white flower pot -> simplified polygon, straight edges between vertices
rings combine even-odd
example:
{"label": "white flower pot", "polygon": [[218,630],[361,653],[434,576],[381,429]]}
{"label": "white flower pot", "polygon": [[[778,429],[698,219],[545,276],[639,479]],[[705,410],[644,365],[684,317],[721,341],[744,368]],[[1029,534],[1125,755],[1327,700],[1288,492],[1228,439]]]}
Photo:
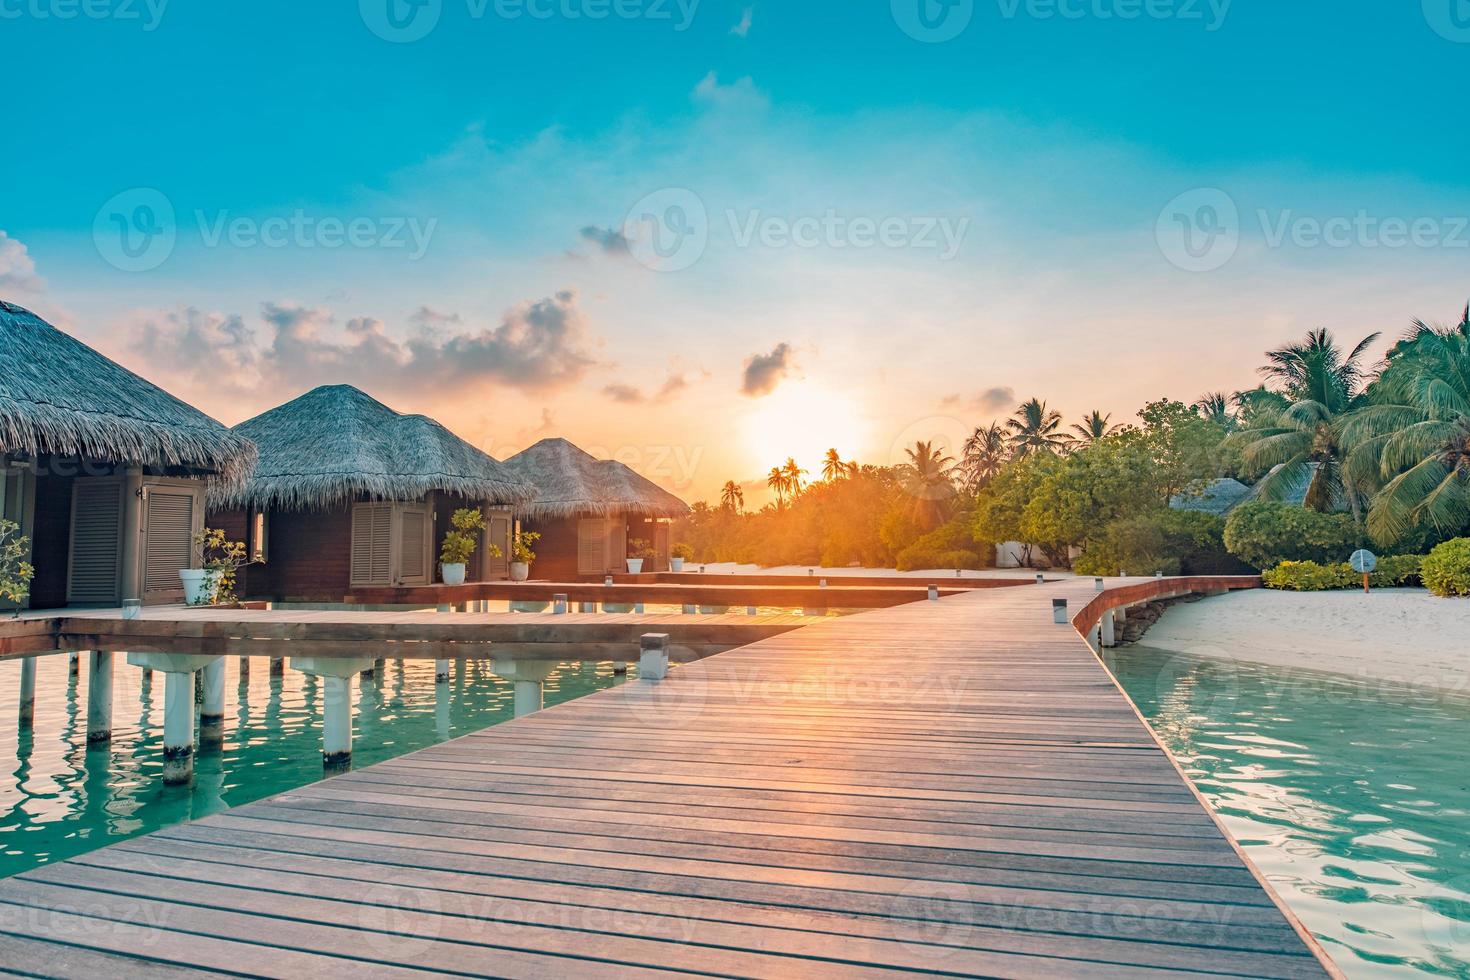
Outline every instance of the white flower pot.
{"label": "white flower pot", "polygon": [[190,605],[202,605],[212,602],[222,573],[216,570],[194,569],[183,569],[178,572],[184,587],[186,603]]}
{"label": "white flower pot", "polygon": [[444,584],[454,586],[462,585],[466,581],[467,566],[463,563],[452,564],[446,563],[442,565],[442,575]]}
{"label": "white flower pot", "polygon": [[528,580],[529,576],[529,563],[523,562],[511,562],[509,565],[509,571],[510,579],[515,582],[523,582]]}
{"label": "white flower pot", "polygon": [[674,573],[682,573],[684,570],[685,559],[680,557],[672,557],[670,560],[670,570]]}
{"label": "white flower pot", "polygon": [[640,558],[627,558],[625,561],[628,574],[640,574],[642,571],[644,560]]}

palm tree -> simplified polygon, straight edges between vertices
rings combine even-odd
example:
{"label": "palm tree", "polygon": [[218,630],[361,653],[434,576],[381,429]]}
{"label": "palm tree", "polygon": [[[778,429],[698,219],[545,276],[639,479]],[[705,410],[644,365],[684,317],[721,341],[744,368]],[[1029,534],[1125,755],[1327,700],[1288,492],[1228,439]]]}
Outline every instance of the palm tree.
{"label": "palm tree", "polygon": [[901,466],[901,476],[905,490],[915,499],[915,519],[924,530],[931,529],[941,521],[947,504],[955,491],[949,474],[955,459],[945,455],[931,442],[917,441],[913,448],[905,450],[909,461]]}
{"label": "palm tree", "polygon": [[801,493],[804,488],[803,477],[807,475],[808,471],[801,469],[793,458],[789,457],[781,470],[786,481],[786,488],[793,499]]}
{"label": "palm tree", "polygon": [[1229,431],[1234,429],[1237,421],[1230,408],[1230,399],[1222,392],[1208,392],[1195,402],[1193,406],[1197,414],[1206,421],[1216,424]]}
{"label": "palm tree", "polygon": [[1283,499],[1291,488],[1309,480],[1304,504],[1312,510],[1330,511],[1345,496],[1357,520],[1362,519],[1359,492],[1351,480],[1344,480],[1342,464],[1346,454],[1342,438],[1342,426],[1348,414],[1362,399],[1365,376],[1358,361],[1380,334],[1371,334],[1345,355],[1328,330],[1320,329],[1309,332],[1305,341],[1267,352],[1268,363],[1261,371],[1290,403],[1280,412],[1263,414],[1253,427],[1236,434],[1245,466],[1255,472],[1270,472],[1258,485],[1257,493],[1265,499]]}
{"label": "palm tree", "polygon": [[1262,384],[1254,389],[1238,391],[1230,395],[1230,402],[1235,410],[1234,415],[1236,428],[1251,428],[1257,426],[1264,417],[1278,414],[1290,406],[1290,402],[1286,397]]}
{"label": "palm tree", "polygon": [[836,448],[830,448],[825,455],[822,470],[823,478],[829,482],[850,474],[850,468],[841,458]]}
{"label": "palm tree", "polygon": [[1075,435],[1067,437],[1075,445],[1079,447],[1085,447],[1100,439],[1117,432],[1120,427],[1110,424],[1111,414],[1104,415],[1095,409],[1079,423],[1072,424],[1071,428]]}
{"label": "palm tree", "polygon": [[1470,312],[1469,308],[1458,329],[1435,328],[1416,321],[1413,332],[1391,352],[1386,367],[1371,392],[1373,403],[1352,414],[1342,426],[1343,440],[1352,447],[1345,467],[1351,480],[1361,486],[1380,486],[1370,503],[1368,527],[1375,540],[1392,545],[1416,528],[1431,528],[1440,533],[1461,534],[1470,524]]}
{"label": "palm tree", "polygon": [[1033,398],[1020,406],[1006,424],[1013,453],[1019,457],[1038,451],[1058,452],[1066,447],[1067,438],[1057,432],[1063,420],[1059,412],[1048,409],[1045,402]]}
{"label": "palm tree", "polygon": [[767,486],[777,495],[777,508],[784,507],[786,493],[789,485],[787,476],[782,467],[773,467],[770,471],[767,478]]}
{"label": "palm tree", "polygon": [[734,481],[727,481],[724,485],[721,492],[721,500],[723,508],[733,513],[738,513],[743,510],[744,504],[743,492],[740,486]]}
{"label": "palm tree", "polygon": [[967,487],[973,491],[988,484],[1000,472],[1009,456],[1010,451],[1005,430],[996,422],[992,422],[987,428],[976,427],[962,447],[962,458],[959,466]]}

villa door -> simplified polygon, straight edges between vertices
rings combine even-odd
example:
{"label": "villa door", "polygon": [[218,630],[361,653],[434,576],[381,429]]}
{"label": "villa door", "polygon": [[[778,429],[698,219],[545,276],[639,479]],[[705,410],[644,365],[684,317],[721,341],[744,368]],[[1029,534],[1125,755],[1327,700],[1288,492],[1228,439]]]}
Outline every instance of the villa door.
{"label": "villa door", "polygon": [[[491,511],[488,516],[485,538],[483,578],[487,581],[507,580],[509,574],[511,519],[509,513],[498,513]],[[497,558],[492,552],[491,545],[500,549],[501,554]]]}
{"label": "villa door", "polygon": [[67,603],[80,605],[113,606],[121,601],[125,483],[121,477],[76,478],[72,487]]}
{"label": "villa door", "polygon": [[625,560],[628,552],[627,535],[627,527],[623,518],[619,517],[608,521],[608,539],[605,572],[623,573],[627,570]]}
{"label": "villa door", "polygon": [[432,540],[430,514],[427,505],[414,504],[398,506],[399,543],[399,584],[409,586],[430,584],[433,566],[431,554]]}
{"label": "villa door", "polygon": [[184,593],[179,571],[193,567],[193,536],[203,528],[203,484],[144,483],[144,494],[141,559],[141,597],[144,603],[183,602]]}
{"label": "villa door", "polygon": [[600,519],[587,518],[579,520],[577,524],[577,569],[579,575],[602,575],[607,570],[608,554],[607,546],[608,540],[607,521]]}

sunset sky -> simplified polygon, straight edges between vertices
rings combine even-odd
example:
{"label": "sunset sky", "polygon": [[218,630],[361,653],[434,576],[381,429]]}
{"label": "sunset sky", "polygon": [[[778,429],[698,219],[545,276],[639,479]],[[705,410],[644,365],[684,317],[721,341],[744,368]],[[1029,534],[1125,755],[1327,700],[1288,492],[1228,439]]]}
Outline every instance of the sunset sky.
{"label": "sunset sky", "polygon": [[754,483],[791,453],[813,472],[828,445],[864,462],[893,463],[916,437],[953,440],[1035,394],[1074,420],[1095,407],[1125,421],[1147,399],[1253,386],[1262,350],[1322,325],[1353,342],[1374,329],[1395,337],[1413,317],[1449,321],[1470,297],[1470,133],[1461,108],[1470,22],[1452,17],[1458,0],[1155,0],[756,0],[381,0],[240,4],[97,0],[90,17],[59,0],[0,4],[9,90],[3,113],[11,145],[0,158],[0,296],[25,305],[230,425],[323,383],[352,382],[401,411],[426,412],[499,458],[551,434],[618,457],[691,500],[714,496],[725,479]]}

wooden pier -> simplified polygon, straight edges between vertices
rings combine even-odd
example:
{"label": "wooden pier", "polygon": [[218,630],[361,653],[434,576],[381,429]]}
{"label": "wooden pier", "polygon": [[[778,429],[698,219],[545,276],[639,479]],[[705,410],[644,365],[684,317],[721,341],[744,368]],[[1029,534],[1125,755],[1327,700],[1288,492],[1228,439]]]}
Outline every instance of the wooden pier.
{"label": "wooden pier", "polygon": [[1319,976],[1336,972],[1245,861],[1071,624],[1053,623],[1053,598],[1081,610],[1097,596],[1090,579],[1032,588],[990,589],[815,623],[675,670],[665,682],[637,681],[359,771],[0,881],[0,970],[55,976],[203,973],[400,977],[442,974],[524,977],[985,975],[1022,977]]}

